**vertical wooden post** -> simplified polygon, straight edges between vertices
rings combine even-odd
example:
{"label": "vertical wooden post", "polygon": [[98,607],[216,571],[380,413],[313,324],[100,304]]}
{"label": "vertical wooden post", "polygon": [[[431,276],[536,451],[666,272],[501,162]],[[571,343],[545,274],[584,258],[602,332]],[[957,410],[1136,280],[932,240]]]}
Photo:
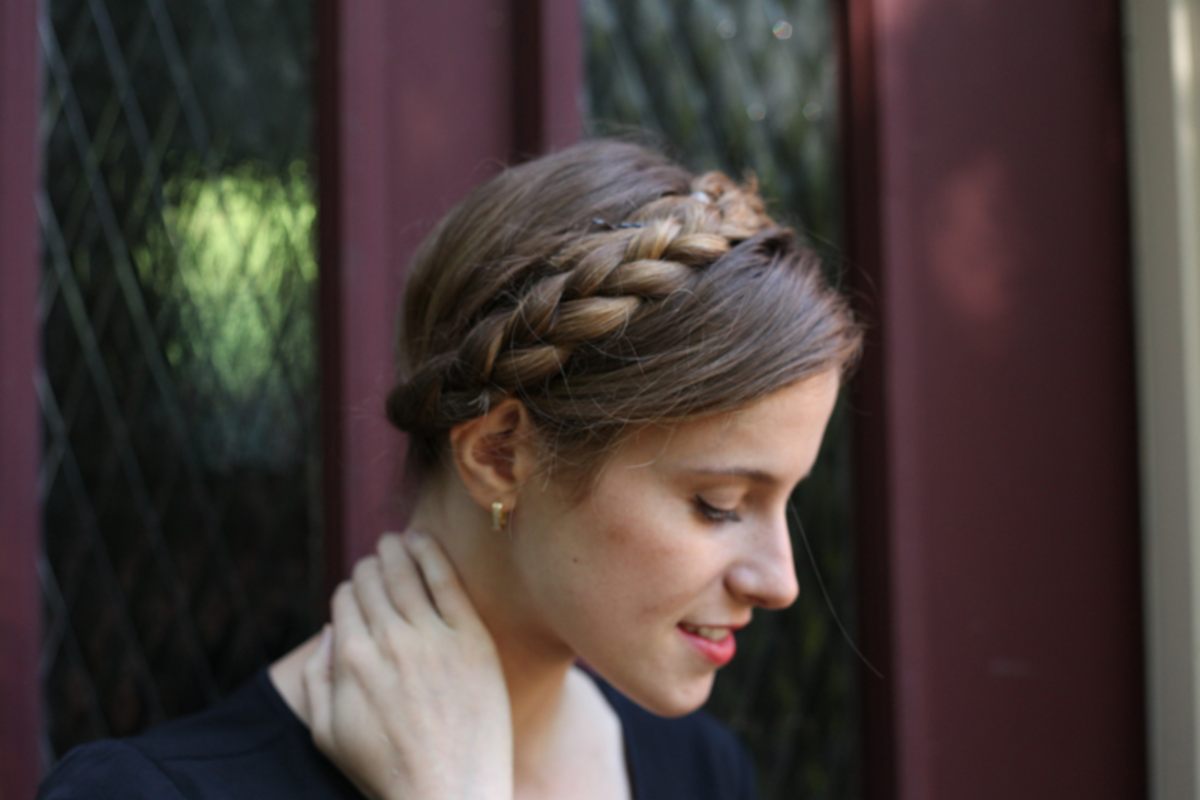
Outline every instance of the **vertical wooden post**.
{"label": "vertical wooden post", "polygon": [[389,522],[387,511],[392,485],[391,465],[399,458],[398,443],[384,421],[382,399],[390,369],[389,344],[390,318],[399,275],[388,251],[389,215],[387,122],[391,64],[388,38],[389,3],[379,0],[348,3],[340,0],[322,0],[318,7],[321,37],[318,67],[318,147],[321,356],[326,584],[329,591],[344,577],[350,564],[372,548],[374,539]]}
{"label": "vertical wooden post", "polygon": [[583,80],[582,24],[579,3],[550,0],[512,0],[513,104],[513,155],[519,159],[558,149],[579,140],[582,131],[579,98]]}
{"label": "vertical wooden post", "polygon": [[847,250],[856,282],[868,284],[863,292],[867,307],[858,309],[867,327],[863,359],[853,384],[854,407],[864,410],[854,418],[855,458],[855,520],[858,537],[856,559],[859,606],[859,633],[867,656],[884,677],[863,670],[860,687],[862,715],[861,769],[864,798],[890,800],[895,797],[895,720],[893,705],[895,665],[892,656],[890,541],[887,520],[889,459],[885,409],[887,404],[882,341],[886,309],[879,286],[868,285],[879,278],[882,257],[880,235],[881,195],[875,49],[874,9],[872,2],[846,2],[838,19],[844,198],[843,223]]}
{"label": "vertical wooden post", "polygon": [[36,569],[40,522],[36,485],[40,459],[40,430],[34,378],[40,352],[36,310],[40,271],[35,199],[39,159],[37,131],[39,72],[36,0],[13,0],[0,4],[0,644],[0,799],[32,797],[39,777],[38,733],[40,693],[37,672],[37,659],[41,638],[40,599]]}
{"label": "vertical wooden post", "polygon": [[404,523],[403,439],[384,419],[384,400],[391,384],[394,316],[408,260],[422,238],[456,201],[514,157],[571,143],[581,132],[576,99],[582,74],[581,33],[575,4],[543,2],[530,14],[515,18],[509,0],[468,0],[462,3],[397,5],[379,0],[323,0],[319,11],[326,40],[320,68],[321,243],[327,579],[331,588],[357,559],[372,550],[379,533]]}
{"label": "vertical wooden post", "polygon": [[876,328],[861,380],[858,420],[865,650],[884,669],[885,681],[866,675],[868,797],[924,800],[1141,796],[1145,789],[1137,460],[1119,5],[1115,0],[1044,3],[1004,0],[849,0],[844,21],[850,248]]}

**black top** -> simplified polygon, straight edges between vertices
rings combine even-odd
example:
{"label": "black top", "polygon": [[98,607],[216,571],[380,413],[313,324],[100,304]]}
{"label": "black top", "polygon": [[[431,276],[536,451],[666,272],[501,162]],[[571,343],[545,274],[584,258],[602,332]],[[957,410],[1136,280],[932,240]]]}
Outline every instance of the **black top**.
{"label": "black top", "polygon": [[[309,798],[348,800],[361,797],[351,783],[315,748],[308,729],[285,703],[264,670],[227,699],[208,710],[166,724],[134,738],[101,741],[73,749],[43,781],[38,800],[61,800],[91,798],[222,799]],[[750,800],[756,796],[752,766],[744,747],[717,721],[701,711],[676,719],[663,719],[644,710],[600,680],[598,684],[621,720],[632,789],[636,800]]]}

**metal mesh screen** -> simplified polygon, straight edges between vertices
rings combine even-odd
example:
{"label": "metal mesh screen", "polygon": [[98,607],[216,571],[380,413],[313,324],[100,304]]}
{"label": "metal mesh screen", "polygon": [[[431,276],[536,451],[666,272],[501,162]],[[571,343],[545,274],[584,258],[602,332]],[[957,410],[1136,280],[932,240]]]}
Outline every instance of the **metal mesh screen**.
{"label": "metal mesh screen", "polygon": [[[753,169],[775,216],[796,225],[826,257],[832,279],[837,280],[838,200],[836,136],[836,80],[830,0],[583,0],[587,57],[586,113],[591,134],[642,132],[696,170],[721,169],[735,176]],[[749,744],[757,761],[763,798],[848,798],[858,796],[858,659],[842,626],[853,631],[853,557],[851,537],[849,439],[844,408],[838,407],[813,474],[796,492],[793,536],[802,593],[796,605],[781,613],[758,613],[756,623],[739,636],[740,656],[720,673],[708,708],[731,723]]]}
{"label": "metal mesh screen", "polygon": [[46,78],[41,124],[45,163],[38,204],[44,247],[44,278],[40,306],[45,364],[39,387],[44,425],[44,550],[39,569],[46,608],[41,666],[47,714],[43,751],[48,764],[76,744],[106,735],[125,735],[212,702],[313,629],[319,612],[319,484],[311,67],[315,43],[310,0],[48,0],[40,26]]}

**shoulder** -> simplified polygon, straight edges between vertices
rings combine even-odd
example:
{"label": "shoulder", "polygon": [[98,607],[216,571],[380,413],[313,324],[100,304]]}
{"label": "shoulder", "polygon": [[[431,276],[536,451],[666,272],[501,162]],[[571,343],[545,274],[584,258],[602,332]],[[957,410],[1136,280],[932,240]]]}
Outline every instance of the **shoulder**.
{"label": "shoulder", "polygon": [[274,690],[264,671],[222,702],[210,709],[166,724],[131,739],[103,741],[73,749],[45,779],[38,800],[66,800],[70,798],[266,798],[278,796],[344,797],[349,786],[338,772],[313,746],[307,731]]}
{"label": "shoulder", "polygon": [[156,762],[167,763],[234,758],[243,753],[257,752],[292,734],[305,732],[303,727],[273,690],[266,672],[261,670],[257,675],[221,702],[203,711],[171,721],[126,741]]}
{"label": "shoulder", "polygon": [[625,737],[630,769],[642,796],[659,797],[729,798],[735,800],[750,800],[757,797],[753,764],[746,748],[734,734],[714,717],[702,711],[675,718],[660,717],[643,709],[602,681],[599,685],[620,717]]}
{"label": "shoulder", "polygon": [[132,800],[143,798],[183,798],[177,786],[149,759],[126,741],[106,740],[74,748],[50,773],[40,787],[37,800],[83,800],[87,798],[128,798]]}

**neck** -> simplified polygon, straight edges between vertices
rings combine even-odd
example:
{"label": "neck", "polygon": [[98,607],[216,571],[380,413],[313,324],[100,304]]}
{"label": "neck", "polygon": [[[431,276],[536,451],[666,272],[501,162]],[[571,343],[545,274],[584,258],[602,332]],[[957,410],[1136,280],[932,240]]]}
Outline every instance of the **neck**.
{"label": "neck", "polygon": [[512,541],[507,534],[492,531],[490,520],[457,481],[449,480],[423,488],[408,527],[428,532],[438,538],[457,569],[474,606],[493,637],[501,661],[509,695],[513,723],[514,777],[519,784],[545,772],[568,705],[566,694],[567,678],[576,659],[571,650],[541,628],[521,588],[510,554]]}

